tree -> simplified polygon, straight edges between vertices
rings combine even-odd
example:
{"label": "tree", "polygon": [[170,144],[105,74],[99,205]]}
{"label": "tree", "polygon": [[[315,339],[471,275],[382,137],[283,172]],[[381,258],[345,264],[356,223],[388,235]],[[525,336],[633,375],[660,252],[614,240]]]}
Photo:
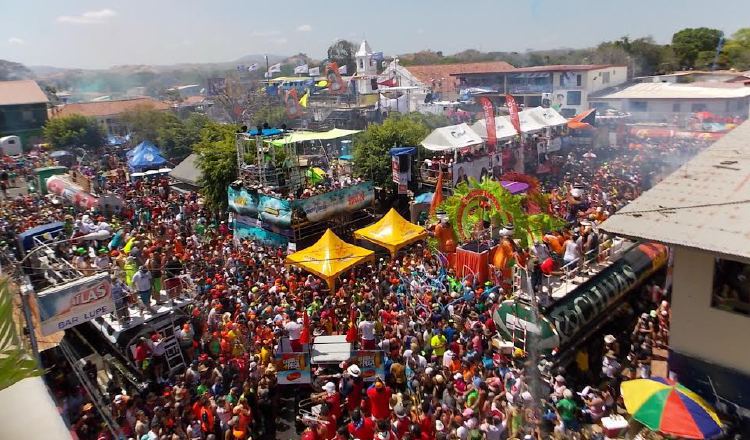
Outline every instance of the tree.
{"label": "tree", "polygon": [[156,140],[157,144],[169,158],[180,160],[190,154],[194,145],[200,141],[201,137],[201,130],[208,124],[209,120],[207,116],[196,113],[191,113],[186,119],[181,120],[172,113],[164,113],[157,131],[157,136]]}
{"label": "tree", "polygon": [[337,63],[339,67],[343,66],[347,66],[347,71],[351,76],[356,70],[356,61],[355,56],[357,49],[356,43],[342,39],[335,42],[327,49],[327,55],[329,60]]}
{"label": "tree", "polygon": [[750,69],[750,28],[742,28],[734,33],[724,46],[723,53],[726,57],[728,64],[732,67],[741,70]]}
{"label": "tree", "polygon": [[228,207],[227,187],[238,178],[237,156],[235,142],[237,126],[229,124],[218,124],[210,121],[201,131],[200,141],[195,145],[193,151],[198,154],[197,164],[202,173],[199,183],[201,187],[201,192],[205,199],[208,206],[214,209],[224,210]]}
{"label": "tree", "polygon": [[702,27],[700,28],[686,28],[679,31],[672,36],[672,47],[682,68],[695,68],[700,52],[712,51],[716,52],[720,40],[723,36],[723,32],[720,30]]}
{"label": "tree", "polygon": [[143,141],[157,142],[159,133],[159,129],[164,123],[168,113],[156,110],[151,105],[145,104],[137,106],[131,110],[126,111],[121,114],[121,118],[131,134],[131,139],[133,143],[137,144]]}
{"label": "tree", "polygon": [[69,116],[55,118],[48,120],[43,129],[44,136],[51,145],[56,149],[66,149],[80,147],[85,147],[89,149],[96,149],[104,145],[105,140],[105,136],[103,131],[95,119],[86,117],[81,115],[74,114]]}
{"label": "tree", "polygon": [[385,187],[392,185],[389,149],[395,146],[416,146],[428,135],[429,129],[418,116],[392,114],[381,124],[373,124],[354,138],[353,151],[355,172],[361,177],[373,180],[377,185]]}
{"label": "tree", "polygon": [[260,108],[252,115],[250,127],[255,127],[266,123],[271,127],[281,127],[282,124],[289,124],[290,122],[286,110],[283,106],[275,105],[266,105]]}

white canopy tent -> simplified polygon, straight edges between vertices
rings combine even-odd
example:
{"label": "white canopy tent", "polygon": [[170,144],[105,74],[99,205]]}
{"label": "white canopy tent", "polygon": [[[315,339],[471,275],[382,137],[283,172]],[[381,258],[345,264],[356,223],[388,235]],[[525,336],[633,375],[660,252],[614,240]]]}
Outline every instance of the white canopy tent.
{"label": "white canopy tent", "polygon": [[519,117],[521,129],[522,133],[531,133],[535,132],[540,131],[546,128],[547,126],[532,116],[532,109],[529,109],[519,112]]}
{"label": "white canopy tent", "polygon": [[[511,138],[517,135],[517,133],[510,120],[509,116],[497,116],[495,118],[496,136],[498,140],[507,139]],[[471,126],[471,129],[484,139],[487,139],[487,128],[485,119],[482,119]]]}
{"label": "white canopy tent", "polygon": [[[551,108],[536,107],[519,112],[519,118],[521,125],[521,129],[523,133],[533,133],[544,129],[550,127],[565,125],[568,121],[556,111]],[[508,139],[519,134],[513,126],[509,115],[495,117],[496,135],[498,140]],[[486,121],[483,119],[472,125],[471,129],[484,139],[487,139]]]}
{"label": "white canopy tent", "polygon": [[568,120],[552,108],[537,107],[525,111],[540,123],[548,127],[567,125]]}
{"label": "white canopy tent", "polygon": [[432,131],[421,143],[426,149],[433,151],[451,151],[464,148],[481,145],[483,143],[483,139],[465,123],[438,128]]}
{"label": "white canopy tent", "polygon": [[71,434],[61,416],[55,403],[50,395],[46,385],[41,377],[33,377],[24,379],[0,391],[0,411],[3,415],[3,422],[0,426],[0,438],[9,439],[72,439]]}

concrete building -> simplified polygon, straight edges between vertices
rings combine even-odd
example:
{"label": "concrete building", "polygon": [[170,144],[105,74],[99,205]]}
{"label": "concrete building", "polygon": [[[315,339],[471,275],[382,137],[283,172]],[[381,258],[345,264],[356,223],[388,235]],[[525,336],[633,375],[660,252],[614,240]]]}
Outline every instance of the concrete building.
{"label": "concrete building", "polygon": [[750,122],[745,122],[615,214],[600,226],[603,230],[630,238],[660,242],[671,246],[673,255],[671,320],[668,367],[678,380],[716,406],[750,416],[750,353],[746,336],[750,333]]}
{"label": "concrete building", "polygon": [[547,104],[566,117],[571,117],[590,108],[588,95],[625,83],[628,79],[628,66],[610,65],[550,65],[508,69],[463,70],[450,75],[457,79],[460,94],[465,96],[480,95],[503,98],[507,94],[513,95],[519,103],[528,108],[540,106]]}
{"label": "concrete building", "polygon": [[374,59],[372,50],[369,44],[366,40],[363,40],[358,50],[355,54],[356,68],[355,76],[357,93],[362,94],[370,94],[374,92],[372,85],[372,81],[377,79],[377,60]]}
{"label": "concrete building", "polygon": [[150,108],[161,111],[165,111],[171,108],[170,104],[148,97],[135,98],[120,100],[89,102],[69,104],[54,108],[51,112],[51,118],[61,117],[76,114],[95,118],[102,127],[108,136],[123,136],[127,134],[127,128],[122,121],[120,117],[123,112],[136,109],[140,107],[146,108]]}
{"label": "concrete building", "polygon": [[47,116],[48,97],[34,80],[18,80],[16,81],[0,81],[0,137],[11,135],[20,136],[23,147],[28,149],[32,143],[41,142],[42,128],[46,122]]}
{"label": "concrete building", "polygon": [[660,122],[672,122],[692,117],[696,112],[710,112],[717,116],[747,119],[750,108],[750,88],[736,82],[697,82],[685,84],[675,83],[654,82],[635,84],[618,91],[589,98],[591,106],[601,109],[611,108],[630,113],[633,121]]}

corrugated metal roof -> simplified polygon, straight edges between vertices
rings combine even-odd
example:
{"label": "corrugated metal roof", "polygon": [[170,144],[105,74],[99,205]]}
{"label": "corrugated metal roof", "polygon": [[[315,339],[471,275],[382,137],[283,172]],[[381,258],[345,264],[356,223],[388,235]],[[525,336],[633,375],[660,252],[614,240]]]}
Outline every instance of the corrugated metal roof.
{"label": "corrugated metal roof", "polygon": [[601,225],[601,229],[620,235],[705,250],[732,256],[750,258],[750,120],[739,126],[615,214]]}
{"label": "corrugated metal roof", "polygon": [[48,99],[46,95],[35,81],[31,80],[17,80],[13,81],[0,81],[0,105],[13,105],[30,104],[47,103]]}
{"label": "corrugated metal roof", "polygon": [[688,84],[660,83],[642,83],[636,84],[614,93],[598,97],[597,99],[703,99],[740,98],[750,96],[750,87],[743,87],[740,83],[737,87],[727,86],[723,84],[719,86],[707,86],[711,83],[702,82],[700,86]]}

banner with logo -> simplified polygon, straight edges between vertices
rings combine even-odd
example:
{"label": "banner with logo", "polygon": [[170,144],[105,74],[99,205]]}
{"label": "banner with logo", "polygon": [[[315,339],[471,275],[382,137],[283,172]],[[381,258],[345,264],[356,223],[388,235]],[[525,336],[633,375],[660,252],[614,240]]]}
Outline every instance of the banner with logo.
{"label": "banner with logo", "polygon": [[254,217],[257,217],[258,213],[258,208],[260,203],[259,199],[260,195],[256,192],[249,192],[243,188],[236,189],[230,186],[228,189],[228,201],[229,209],[237,214]]}
{"label": "banner with logo", "polygon": [[361,372],[361,376],[365,382],[374,382],[378,376],[379,377],[384,380],[385,378],[385,371],[383,351],[375,350],[360,350],[353,352],[353,362],[357,364]]}
{"label": "banner with logo", "polygon": [[306,218],[308,221],[315,222],[320,221],[340,213],[357,211],[371,205],[374,201],[374,188],[372,182],[365,182],[349,187],[326,193],[306,199],[292,201],[295,212],[302,218]]}
{"label": "banner with logo", "polygon": [[115,307],[111,292],[111,285],[109,273],[101,273],[96,275],[79,279],[61,286],[51,288],[37,293],[36,300],[39,312],[43,335],[49,335],[114,312]]}
{"label": "banner with logo", "polygon": [[291,384],[311,384],[311,371],[309,354],[305,353],[280,353],[275,356],[274,362],[277,372],[277,382],[282,385]]}
{"label": "banner with logo", "polygon": [[496,128],[495,123],[494,106],[491,100],[487,97],[480,97],[479,101],[482,106],[484,113],[487,131],[487,150],[489,154],[495,151],[497,143]]}
{"label": "banner with logo", "polygon": [[259,218],[264,222],[275,225],[286,227],[291,226],[292,212],[292,206],[290,201],[270,196],[248,191],[244,188],[240,189],[235,189],[229,186],[228,191],[228,202],[230,210],[240,215]]}
{"label": "banner with logo", "polygon": [[393,182],[397,184],[400,182],[399,157],[397,156],[392,156],[392,176]]}
{"label": "banner with logo", "polygon": [[509,111],[509,115],[513,126],[518,134],[522,133],[518,105],[513,96],[509,94],[506,94],[506,105]]}
{"label": "banner with logo", "polygon": [[259,220],[249,217],[238,215],[234,223],[234,237],[239,240],[247,238],[257,242],[276,247],[284,247],[288,245],[288,238],[284,236],[263,228]]}

